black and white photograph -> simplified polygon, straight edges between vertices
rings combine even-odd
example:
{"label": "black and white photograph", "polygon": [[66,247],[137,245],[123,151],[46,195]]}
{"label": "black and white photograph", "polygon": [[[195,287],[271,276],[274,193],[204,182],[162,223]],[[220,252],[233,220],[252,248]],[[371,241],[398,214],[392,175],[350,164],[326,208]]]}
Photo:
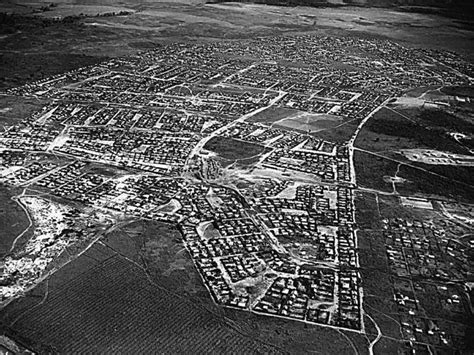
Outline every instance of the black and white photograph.
{"label": "black and white photograph", "polygon": [[2,0],[0,4],[0,354],[169,354],[474,355],[474,0]]}

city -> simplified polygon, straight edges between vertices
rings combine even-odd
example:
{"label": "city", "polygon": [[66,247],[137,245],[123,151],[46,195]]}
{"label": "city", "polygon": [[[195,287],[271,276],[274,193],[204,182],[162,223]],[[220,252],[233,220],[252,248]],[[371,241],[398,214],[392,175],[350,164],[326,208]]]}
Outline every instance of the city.
{"label": "city", "polygon": [[[26,293],[66,262],[58,257],[73,244],[80,253],[115,226],[128,220],[152,220],[177,225],[183,244],[213,301],[222,306],[268,316],[366,334],[379,326],[365,316],[365,297],[369,297],[359,255],[361,234],[371,233],[386,257],[392,287],[391,296],[401,333],[400,341],[414,351],[465,347],[464,333],[468,331],[468,324],[452,315],[471,311],[467,284],[472,274],[467,256],[474,239],[462,239],[469,231],[455,232],[438,214],[435,219],[385,218],[380,229],[368,228],[359,223],[357,201],[363,193],[375,192],[361,186],[354,158],[358,137],[368,120],[412,87],[472,86],[474,68],[450,52],[408,48],[389,40],[302,35],[192,44],[172,43],[128,57],[115,59],[8,90],[5,95],[45,99],[48,103],[38,112],[0,133],[0,180],[19,193],[15,200],[26,210],[35,226],[33,238],[12,248],[5,260],[0,297],[4,306]],[[399,203],[414,209],[423,208],[459,212],[459,206],[414,196],[401,196]],[[426,309],[431,298],[446,315],[435,320]],[[455,158],[448,164],[472,166],[472,156]],[[324,137],[321,133],[335,128],[344,130],[341,137]],[[472,227],[472,205],[465,205],[468,211],[463,223]],[[422,159],[409,150],[403,154],[411,161]],[[393,186],[400,182],[394,174]]]}

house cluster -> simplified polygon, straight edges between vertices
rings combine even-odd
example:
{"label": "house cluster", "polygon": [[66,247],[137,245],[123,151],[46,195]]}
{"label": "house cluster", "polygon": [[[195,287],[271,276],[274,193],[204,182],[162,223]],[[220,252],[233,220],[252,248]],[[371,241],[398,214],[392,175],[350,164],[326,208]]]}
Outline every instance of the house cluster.
{"label": "house cluster", "polygon": [[295,150],[280,149],[275,151],[264,160],[263,166],[284,170],[292,170],[315,175],[324,181],[334,181],[337,179],[335,165],[336,167],[336,161],[335,157],[321,154],[317,154],[310,152]]}
{"label": "house cluster", "polygon": [[247,181],[243,180],[239,186],[240,191],[247,197],[250,199],[255,199],[273,196],[277,195],[290,185],[290,181],[281,181],[276,179],[266,178],[261,178],[257,180]]}
{"label": "house cluster", "polygon": [[83,169],[87,166],[87,163],[82,161],[73,161],[73,162],[57,169],[51,172],[35,183],[39,186],[45,187],[50,190],[55,190],[59,188],[59,187],[68,183],[74,181],[83,173]]}
{"label": "house cluster", "polygon": [[221,258],[220,261],[225,269],[231,280],[234,283],[247,278],[255,276],[265,267],[263,263],[256,256],[252,254],[244,254],[240,255],[232,255],[225,257]]}
{"label": "house cluster", "polygon": [[46,151],[59,133],[59,131],[53,128],[35,124],[29,124],[27,122],[25,126],[11,126],[0,134],[0,148],[13,150],[30,151]]}
{"label": "house cluster", "polygon": [[0,150],[0,168],[1,168],[0,172],[3,176],[2,171],[3,170],[9,169],[11,167],[15,167],[15,166],[19,167],[24,165],[27,159],[27,155],[24,151],[20,151]]}
{"label": "house cluster", "polygon": [[[254,308],[256,312],[303,320],[310,322],[348,327],[354,329],[359,329],[361,321],[359,301],[360,297],[357,285],[361,282],[356,272],[350,273],[342,272],[336,273],[330,270],[320,271],[305,270],[300,276],[295,278],[283,277],[277,277],[267,291]],[[334,290],[338,290],[336,303]]]}
{"label": "house cluster", "polygon": [[36,179],[58,167],[57,163],[50,161],[34,161],[26,165],[18,167],[18,169],[5,169],[6,174],[3,176],[2,180],[9,184],[14,185],[21,185],[33,179]]}
{"label": "house cluster", "polygon": [[194,135],[185,133],[172,133],[150,132],[128,131],[95,127],[82,127],[80,128],[72,128],[68,131],[66,139],[63,140],[61,145],[55,146],[53,150],[69,156],[115,165],[162,174],[173,175],[179,175],[192,148],[198,140]]}
{"label": "house cluster", "polygon": [[414,343],[422,343],[441,348],[460,349],[465,348],[465,335],[468,330],[469,319],[472,315],[469,304],[469,297],[466,292],[466,284],[470,276],[468,256],[468,247],[456,237],[456,230],[444,230],[437,221],[429,221],[407,220],[399,218],[384,221],[384,230],[383,234],[393,289],[393,301],[396,305],[402,333],[405,340]]}
{"label": "house cluster", "polygon": [[458,243],[454,240],[442,229],[434,225],[419,221],[391,220],[386,223],[386,229],[384,233],[385,242],[388,260],[392,273],[401,277],[414,277],[435,278],[447,280],[462,280],[467,278],[469,273],[468,266],[468,258],[466,253],[467,249],[462,243]]}

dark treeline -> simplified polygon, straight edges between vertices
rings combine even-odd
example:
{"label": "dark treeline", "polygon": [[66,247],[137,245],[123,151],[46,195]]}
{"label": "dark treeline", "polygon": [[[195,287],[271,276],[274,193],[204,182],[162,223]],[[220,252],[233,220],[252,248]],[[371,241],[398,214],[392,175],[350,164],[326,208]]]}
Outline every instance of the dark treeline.
{"label": "dark treeline", "polygon": [[9,14],[0,12],[0,34],[12,34],[18,31],[23,31],[31,29],[43,28],[53,26],[64,25],[78,24],[78,20],[82,17],[78,16],[67,16],[63,18],[58,19],[52,18],[44,18],[36,16],[28,16],[17,14]]}

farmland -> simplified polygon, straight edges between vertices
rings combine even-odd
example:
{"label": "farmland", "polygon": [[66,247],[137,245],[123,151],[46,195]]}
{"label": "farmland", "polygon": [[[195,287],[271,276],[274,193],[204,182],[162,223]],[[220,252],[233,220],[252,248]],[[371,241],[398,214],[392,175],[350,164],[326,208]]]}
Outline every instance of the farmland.
{"label": "farmland", "polygon": [[[79,270],[70,275],[60,272],[49,281],[53,286],[40,306],[34,307],[16,321],[10,332],[21,329],[26,338],[41,338],[43,345],[60,352],[109,351],[128,352],[153,352],[157,350],[171,352],[209,351],[220,352],[235,349],[251,353],[272,350],[244,336],[221,316],[217,315],[210,311],[150,283],[142,269],[118,256],[112,256],[85,270]],[[20,305],[15,306],[20,311],[24,311]]]}

